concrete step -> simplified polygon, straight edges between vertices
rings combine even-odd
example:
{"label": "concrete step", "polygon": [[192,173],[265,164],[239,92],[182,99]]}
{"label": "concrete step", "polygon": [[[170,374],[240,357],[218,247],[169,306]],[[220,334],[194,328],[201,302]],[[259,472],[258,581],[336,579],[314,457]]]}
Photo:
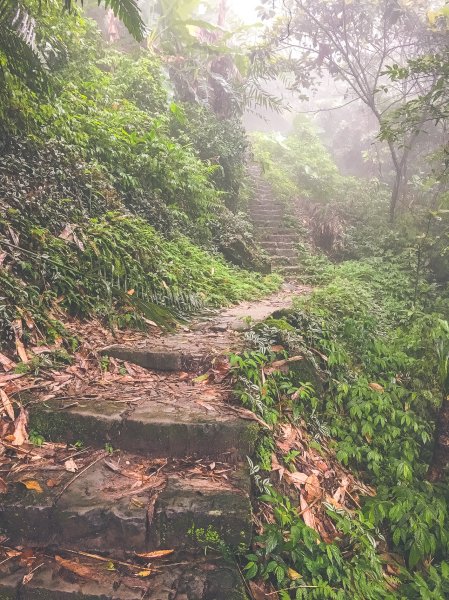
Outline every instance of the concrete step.
{"label": "concrete step", "polygon": [[289,257],[291,256],[284,256],[280,255],[282,256],[272,256],[271,255],[270,260],[273,266],[276,267],[280,265],[286,265],[286,266],[295,264],[299,261],[297,256]]}
{"label": "concrete step", "polygon": [[79,561],[97,575],[94,579],[83,578],[66,569],[51,558],[44,558],[42,567],[36,570],[29,584],[23,585],[21,580],[30,570],[11,561],[0,567],[0,600],[140,600],[144,598],[148,600],[224,600],[241,600],[246,597],[245,586],[235,565],[225,563],[209,552],[207,557],[184,555],[174,560],[159,560],[152,562],[150,577],[136,577],[137,570],[118,565],[115,571],[107,570],[105,563],[67,553],[62,553],[64,560]]}
{"label": "concrete step", "polygon": [[153,385],[140,388],[121,389],[103,393],[97,398],[94,393],[81,398],[74,396],[50,400],[43,404],[38,403],[30,405],[30,428],[37,431],[50,441],[82,442],[86,445],[103,448],[106,443],[126,451],[142,453],[147,456],[158,456],[181,457],[195,455],[210,457],[219,457],[226,453],[237,459],[251,454],[257,430],[257,423],[238,417],[225,403],[218,393],[203,398],[201,387],[180,381],[176,386],[169,380],[162,380]]}
{"label": "concrete step", "polygon": [[272,248],[295,248],[297,243],[297,240],[289,239],[285,241],[273,241],[265,239],[266,240],[262,240],[259,242],[263,247]]}
{"label": "concrete step", "polygon": [[177,372],[182,371],[195,371],[203,368],[208,369],[211,365],[211,357],[206,350],[197,349],[199,351],[170,349],[162,346],[141,347],[137,347],[115,344],[104,348],[100,350],[100,354],[104,356],[108,356],[136,364],[150,370],[169,371]]}
{"label": "concrete step", "polygon": [[293,245],[290,247],[285,246],[281,248],[276,247],[272,248],[264,247],[265,252],[270,256],[274,258],[277,257],[282,257],[298,259],[298,253]]}
{"label": "concrete step", "polygon": [[246,469],[221,463],[217,470],[225,469],[228,479],[207,472],[207,466],[202,470],[196,467],[195,462],[171,462],[166,473],[159,468],[164,462],[126,453],[120,453],[120,461],[117,455],[103,459],[84,471],[76,478],[70,472],[39,469],[35,475],[42,492],[28,489],[20,482],[11,483],[0,507],[0,530],[8,536],[8,546],[55,546],[91,552],[114,551],[117,556],[123,556],[128,552],[140,553],[163,548],[185,549],[198,547],[198,542],[189,530],[193,527],[205,530],[213,529],[226,544],[236,547],[240,544],[248,545],[251,538],[251,505],[249,499],[250,480]]}
{"label": "concrete step", "polygon": [[290,242],[297,243],[299,240],[299,236],[294,233],[267,233],[263,241],[275,242],[276,243]]}

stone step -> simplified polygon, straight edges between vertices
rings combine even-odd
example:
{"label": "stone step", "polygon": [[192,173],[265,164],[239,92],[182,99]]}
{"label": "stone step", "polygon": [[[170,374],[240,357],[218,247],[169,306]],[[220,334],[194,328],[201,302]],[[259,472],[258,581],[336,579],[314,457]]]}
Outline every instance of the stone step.
{"label": "stone step", "polygon": [[285,266],[297,264],[298,260],[298,256],[289,257],[291,256],[277,256],[275,255],[270,257],[270,260],[273,266],[276,267],[279,265],[287,265]]}
{"label": "stone step", "polygon": [[77,478],[70,472],[39,469],[34,477],[42,488],[41,492],[28,489],[20,482],[9,484],[10,490],[4,497],[0,509],[0,530],[8,536],[8,546],[54,546],[91,552],[114,551],[117,556],[124,556],[128,552],[140,553],[163,548],[185,549],[198,547],[198,542],[191,534],[192,527],[215,531],[226,544],[236,547],[240,544],[248,546],[251,538],[251,505],[249,499],[250,482],[247,470],[226,464],[220,464],[217,470],[225,469],[228,479],[207,474],[207,464],[202,471],[193,461],[172,461],[167,468],[171,470],[165,474],[160,467],[165,462],[126,453],[104,458],[86,470],[81,469]]}
{"label": "stone step", "polygon": [[200,351],[170,349],[155,346],[147,347],[137,347],[115,344],[101,349],[99,353],[103,356],[108,356],[136,364],[150,370],[169,371],[177,372],[182,371],[195,371],[202,368],[209,368],[211,365],[211,358],[206,351]]}
{"label": "stone step", "polygon": [[95,579],[81,578],[49,558],[44,559],[43,566],[36,570],[29,584],[23,585],[22,580],[29,570],[10,561],[0,568],[0,600],[139,600],[143,598],[149,600],[241,600],[247,597],[244,584],[236,566],[225,562],[209,552],[207,557],[185,555],[175,560],[159,560],[152,562],[152,573],[146,578],[131,576],[137,572],[131,569],[127,572],[125,567],[117,565],[117,571],[107,571],[105,563],[64,553],[62,558],[74,561],[80,560],[95,574],[99,573]]}
{"label": "stone step", "polygon": [[277,254],[286,252],[287,253],[292,252],[297,253],[296,248],[296,243],[292,241],[284,243],[266,242],[262,241],[258,244],[269,254]]}
{"label": "stone step", "polygon": [[[74,396],[49,400],[45,404],[35,403],[30,405],[30,428],[37,431],[50,441],[82,442],[87,445],[103,448],[106,443],[126,451],[142,453],[147,456],[158,456],[181,457],[195,455],[210,457],[221,457],[225,452],[237,459],[251,454],[257,430],[257,423],[239,417],[223,401],[218,392],[203,398],[201,387],[180,381],[176,386],[169,380],[163,379],[150,386],[143,384],[141,388],[135,388],[111,390],[96,397],[97,390],[80,398]],[[214,401],[220,403],[214,407]]]}
{"label": "stone step", "polygon": [[271,210],[273,209],[263,210],[259,208],[251,211],[250,215],[251,213],[252,218],[271,218],[274,216],[280,218],[284,215],[283,211],[279,210]]}
{"label": "stone step", "polygon": [[276,248],[270,248],[264,247],[265,252],[271,257],[275,258],[276,257],[294,258],[297,259],[298,257],[298,253],[293,245],[290,247],[285,246],[281,248],[274,247]]}
{"label": "stone step", "polygon": [[294,233],[269,233],[265,236],[264,241],[275,242],[275,243],[290,242],[297,243],[299,240],[299,236]]}

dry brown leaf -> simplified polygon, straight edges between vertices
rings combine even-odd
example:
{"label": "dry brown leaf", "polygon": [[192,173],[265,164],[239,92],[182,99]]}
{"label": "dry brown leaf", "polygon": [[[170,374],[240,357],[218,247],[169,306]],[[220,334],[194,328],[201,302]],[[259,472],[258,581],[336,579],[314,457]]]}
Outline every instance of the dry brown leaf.
{"label": "dry brown leaf", "polygon": [[322,491],[318,478],[315,474],[311,474],[307,479],[305,485],[305,489],[307,496],[307,500],[310,502],[317,498],[321,497]]}
{"label": "dry brown leaf", "polygon": [[340,482],[340,485],[333,495],[334,500],[342,504],[344,502],[346,491],[348,487],[350,482],[348,478],[345,475]]}
{"label": "dry brown leaf", "polygon": [[4,354],[0,353],[0,363],[5,371],[9,371],[15,368],[16,364],[15,362],[11,360],[6,356]]}
{"label": "dry brown leaf", "polygon": [[292,485],[301,490],[301,486],[305,485],[308,480],[308,475],[304,473],[300,472],[297,471],[292,473],[287,471],[286,470],[286,475],[285,473],[286,478],[290,485]]}
{"label": "dry brown leaf", "polygon": [[75,461],[71,458],[64,462],[64,466],[67,472],[75,473],[78,469],[79,468]]}
{"label": "dry brown leaf", "polygon": [[13,374],[8,374],[0,375],[0,386],[4,387],[8,382],[24,377],[24,374],[20,373],[20,374],[15,373]]}
{"label": "dry brown leaf", "polygon": [[372,383],[369,383],[369,387],[375,391],[382,393],[384,392],[384,387],[379,384],[374,382],[370,382]]}
{"label": "dry brown leaf", "polygon": [[0,399],[2,403],[4,409],[7,414],[12,421],[14,421],[15,417],[14,410],[11,402],[8,396],[4,391],[4,390],[0,388]]}
{"label": "dry brown leaf", "polygon": [[267,596],[264,590],[258,585],[253,581],[249,581],[251,582],[248,582],[254,600],[264,600],[268,598],[272,598],[272,596]]}
{"label": "dry brown leaf", "polygon": [[15,446],[20,446],[29,440],[28,439],[27,427],[28,423],[28,412],[22,407],[18,416],[14,422],[15,431],[14,429],[14,438],[11,443]]}
{"label": "dry brown leaf", "polygon": [[271,351],[274,352],[281,352],[285,350],[284,346],[280,345],[272,345],[271,347]]}
{"label": "dry brown leaf", "polygon": [[21,339],[23,334],[22,319],[15,319],[11,324],[13,330],[15,335],[15,339],[16,351],[22,362],[27,363],[29,360],[23,343]]}
{"label": "dry brown leaf", "polygon": [[279,479],[282,480],[283,475],[286,469],[282,466],[280,464],[275,453],[272,453],[271,462],[271,468],[272,472],[274,471],[278,471],[279,473]]}
{"label": "dry brown leaf", "polygon": [[46,483],[47,487],[52,488],[58,486],[61,482],[60,480],[50,479],[48,479]]}
{"label": "dry brown leaf", "polygon": [[286,424],[281,426],[281,432],[282,430],[281,439],[275,442],[279,449],[286,453],[289,452],[294,445],[296,441],[297,435],[297,430],[290,424]]}
{"label": "dry brown leaf", "polygon": [[308,504],[303,495],[301,493],[300,498],[300,507],[302,516],[304,521],[306,525],[318,532],[315,516],[310,509]]}
{"label": "dry brown leaf", "polygon": [[164,557],[170,555],[174,553],[174,549],[171,549],[167,550],[159,550],[146,553],[136,553],[136,555],[140,558],[148,559],[152,559]]}
{"label": "dry brown leaf", "polygon": [[0,476],[0,493],[6,493],[8,488],[7,484]]}
{"label": "dry brown leaf", "polygon": [[34,572],[33,571],[23,576],[22,581],[22,585],[26,585],[32,580],[34,576]]}
{"label": "dry brown leaf", "polygon": [[43,493],[43,490],[41,486],[38,481],[34,480],[24,480],[20,482],[29,490],[35,491],[39,493]]}
{"label": "dry brown leaf", "polygon": [[91,580],[98,581],[100,577],[98,573],[97,573],[91,568],[73,561],[68,560],[61,557],[62,556],[55,555],[55,561],[61,566],[71,572],[83,578]]}

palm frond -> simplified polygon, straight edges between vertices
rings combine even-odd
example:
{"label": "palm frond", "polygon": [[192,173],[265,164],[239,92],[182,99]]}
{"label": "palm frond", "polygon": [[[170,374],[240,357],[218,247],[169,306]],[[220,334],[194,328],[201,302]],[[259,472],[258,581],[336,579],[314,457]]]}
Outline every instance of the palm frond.
{"label": "palm frond", "polygon": [[[137,41],[141,41],[145,34],[145,25],[142,19],[140,9],[137,0],[97,0],[98,5],[104,5],[105,8],[111,8],[116,16],[120,19],[131,34]],[[70,11],[77,0],[63,0],[66,10]],[[81,0],[81,4],[84,2]]]}

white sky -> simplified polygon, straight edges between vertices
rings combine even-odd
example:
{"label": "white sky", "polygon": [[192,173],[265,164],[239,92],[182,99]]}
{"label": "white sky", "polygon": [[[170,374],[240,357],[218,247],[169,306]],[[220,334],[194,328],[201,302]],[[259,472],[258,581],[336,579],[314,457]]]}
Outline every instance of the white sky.
{"label": "white sky", "polygon": [[235,14],[236,13],[244,22],[249,24],[257,22],[257,18],[255,8],[260,4],[260,0],[228,0],[228,5],[232,10]]}

